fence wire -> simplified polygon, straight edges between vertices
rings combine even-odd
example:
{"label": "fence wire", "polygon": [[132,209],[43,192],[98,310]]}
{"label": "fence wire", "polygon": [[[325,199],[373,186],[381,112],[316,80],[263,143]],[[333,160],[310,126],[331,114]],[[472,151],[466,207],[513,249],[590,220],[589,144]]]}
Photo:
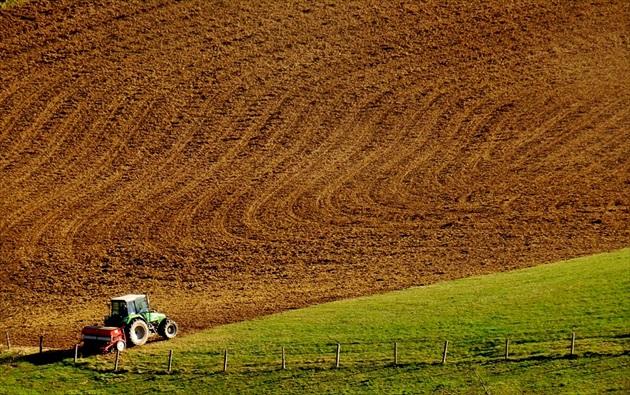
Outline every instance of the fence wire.
{"label": "fence wire", "polygon": [[[356,342],[340,343],[339,364],[343,368],[379,369],[396,364],[402,366],[440,365],[444,359],[446,364],[472,364],[482,366],[506,359],[506,338],[483,339],[449,340],[448,348],[444,356],[444,339],[419,339],[415,338],[383,342]],[[174,351],[171,370],[189,373],[208,374],[222,372],[226,364],[224,357],[227,350],[227,371],[237,373],[255,372],[282,369],[282,348],[287,369],[327,369],[336,367],[337,343],[328,342],[316,344],[300,343],[247,346],[231,345],[225,349],[215,348]],[[571,333],[560,338],[548,337],[534,341],[528,337],[509,339],[508,360],[515,361],[528,360],[543,365],[547,360],[571,357]],[[576,337],[575,355],[597,357],[596,362],[604,358],[630,354],[630,336],[592,336],[588,338]],[[124,352],[120,354],[119,369],[136,373],[165,372],[168,366],[169,350],[148,353]],[[111,370],[115,356],[107,354],[91,365],[94,369],[104,371]]]}

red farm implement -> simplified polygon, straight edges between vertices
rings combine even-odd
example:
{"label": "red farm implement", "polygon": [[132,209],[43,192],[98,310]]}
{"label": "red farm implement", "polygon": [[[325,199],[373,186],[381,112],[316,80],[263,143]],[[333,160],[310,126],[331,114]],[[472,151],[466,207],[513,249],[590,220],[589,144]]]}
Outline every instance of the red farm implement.
{"label": "red farm implement", "polygon": [[84,348],[91,351],[104,353],[115,350],[122,351],[126,348],[126,337],[123,328],[118,327],[96,326],[85,326],[82,330],[82,336]]}

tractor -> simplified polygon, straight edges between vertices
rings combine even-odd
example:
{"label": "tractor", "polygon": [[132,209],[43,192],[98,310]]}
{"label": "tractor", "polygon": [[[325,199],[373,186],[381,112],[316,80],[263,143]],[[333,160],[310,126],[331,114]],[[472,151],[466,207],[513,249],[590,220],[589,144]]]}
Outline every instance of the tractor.
{"label": "tractor", "polygon": [[84,348],[104,352],[116,350],[122,351],[128,346],[139,346],[145,344],[150,335],[158,334],[165,339],[172,339],[177,335],[178,327],[174,320],[167,318],[165,314],[156,312],[150,309],[147,295],[131,294],[111,299],[111,314],[104,319],[104,326],[85,326],[82,330],[82,337]]}

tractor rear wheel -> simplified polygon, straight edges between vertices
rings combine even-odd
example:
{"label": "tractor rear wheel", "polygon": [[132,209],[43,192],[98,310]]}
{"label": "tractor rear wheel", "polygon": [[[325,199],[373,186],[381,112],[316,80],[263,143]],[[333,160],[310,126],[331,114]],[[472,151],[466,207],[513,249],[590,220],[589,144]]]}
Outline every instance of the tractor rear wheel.
{"label": "tractor rear wheel", "polygon": [[178,326],[175,321],[169,320],[171,319],[165,318],[160,324],[158,328],[158,334],[165,339],[170,339],[174,338],[177,334],[178,330]]}
{"label": "tractor rear wheel", "polygon": [[135,346],[139,346],[145,344],[148,339],[149,335],[149,329],[147,324],[144,320],[140,319],[136,319],[131,322],[127,328],[127,339]]}

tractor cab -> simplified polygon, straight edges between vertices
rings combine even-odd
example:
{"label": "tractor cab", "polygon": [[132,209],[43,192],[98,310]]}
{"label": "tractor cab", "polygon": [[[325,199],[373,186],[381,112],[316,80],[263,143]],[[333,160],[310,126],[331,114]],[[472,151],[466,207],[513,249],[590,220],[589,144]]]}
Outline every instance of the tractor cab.
{"label": "tractor cab", "polygon": [[147,321],[151,323],[151,318],[148,316],[150,313],[148,301],[146,295],[141,295],[131,294],[111,299],[111,315],[105,318],[105,325],[121,326],[129,323],[130,319],[140,316]]}
{"label": "tractor cab", "polygon": [[147,312],[149,310],[147,301],[145,295],[128,295],[126,296],[112,299],[111,302],[112,306],[111,315],[114,316],[120,316],[124,317],[133,314],[137,314]]}

